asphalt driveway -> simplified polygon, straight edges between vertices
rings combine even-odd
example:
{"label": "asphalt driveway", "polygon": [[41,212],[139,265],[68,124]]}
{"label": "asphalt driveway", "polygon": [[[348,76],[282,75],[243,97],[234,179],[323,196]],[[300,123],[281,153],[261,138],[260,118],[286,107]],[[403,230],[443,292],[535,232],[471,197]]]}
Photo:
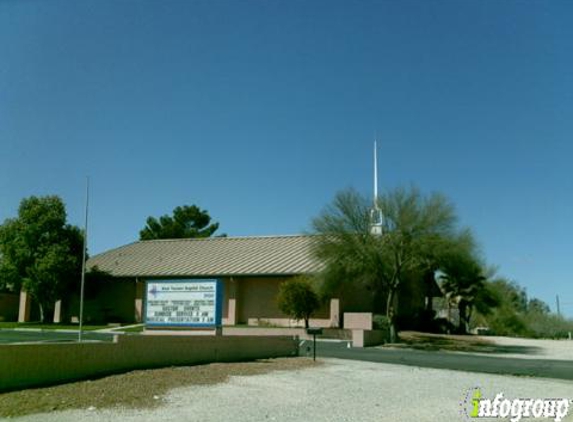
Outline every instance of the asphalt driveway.
{"label": "asphalt driveway", "polygon": [[[324,357],[372,362],[396,364],[411,366],[440,369],[445,369],[493,374],[514,375],[569,380],[573,380],[573,362],[569,360],[535,359],[534,358],[520,359],[509,357],[488,356],[454,352],[424,351],[405,349],[388,349],[376,347],[364,348],[349,348],[347,342],[318,341],[317,346],[317,357]],[[300,352],[302,356],[309,354],[308,347],[312,347],[312,342],[303,342]]]}

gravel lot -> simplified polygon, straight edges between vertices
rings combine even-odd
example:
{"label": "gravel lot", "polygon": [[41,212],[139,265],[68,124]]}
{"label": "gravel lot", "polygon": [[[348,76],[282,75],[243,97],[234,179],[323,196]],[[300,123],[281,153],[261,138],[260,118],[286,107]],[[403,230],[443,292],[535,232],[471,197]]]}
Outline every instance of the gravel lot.
{"label": "gravel lot", "polygon": [[[374,363],[325,359],[323,365],[301,369],[248,376],[234,376],[224,383],[213,385],[196,385],[175,389],[160,398],[163,406],[142,410],[127,409],[89,410],[74,410],[35,415],[14,419],[18,421],[114,421],[118,420],[138,422],[155,421],[297,421],[458,421],[469,420],[461,412],[461,403],[470,388],[480,387],[484,397],[491,398],[502,391],[507,398],[573,398],[573,382],[459,372]],[[573,408],[564,420],[573,422]]]}
{"label": "gravel lot", "polygon": [[[540,359],[573,360],[573,340],[528,339],[489,336],[481,338],[492,340],[497,344],[503,346],[514,346],[527,348],[532,350],[533,352],[529,354],[525,353],[519,354],[502,354],[498,356],[505,357],[531,359]],[[491,356],[496,354],[488,354]]]}

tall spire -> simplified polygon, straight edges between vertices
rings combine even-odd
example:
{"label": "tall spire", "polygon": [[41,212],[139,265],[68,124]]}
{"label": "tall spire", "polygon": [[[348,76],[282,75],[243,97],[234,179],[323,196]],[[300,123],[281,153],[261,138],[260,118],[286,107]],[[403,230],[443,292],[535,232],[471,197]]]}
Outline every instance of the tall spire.
{"label": "tall spire", "polygon": [[378,175],[377,152],[377,141],[375,136],[374,145],[374,188],[373,207],[371,211],[371,234],[376,235],[381,235],[383,228],[383,216],[382,211],[379,207],[378,200]]}
{"label": "tall spire", "polygon": [[378,184],[377,153],[377,141],[375,137],[374,144],[374,199],[374,206],[375,210],[377,208],[378,190]]}

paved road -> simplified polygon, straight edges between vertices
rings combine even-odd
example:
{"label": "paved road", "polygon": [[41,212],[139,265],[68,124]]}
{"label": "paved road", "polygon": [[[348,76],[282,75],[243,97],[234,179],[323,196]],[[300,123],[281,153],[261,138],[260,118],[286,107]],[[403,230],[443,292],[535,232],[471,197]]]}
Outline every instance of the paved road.
{"label": "paved road", "polygon": [[[78,337],[78,332],[66,332],[51,330],[38,331],[34,330],[22,330],[0,329],[0,344],[14,343],[19,342],[68,342],[77,341]],[[82,337],[86,340],[110,341],[114,338],[112,334],[108,334],[89,332],[84,332]]]}
{"label": "paved road", "polygon": [[[359,348],[347,348],[347,342],[317,342],[317,357],[327,357],[374,362],[378,362],[430,368],[458,370],[472,372],[538,377],[569,380],[573,380],[573,362],[565,360],[516,359],[473,355],[450,352],[423,351],[403,349]],[[307,347],[312,342],[306,342],[301,347],[301,355],[307,355]]]}

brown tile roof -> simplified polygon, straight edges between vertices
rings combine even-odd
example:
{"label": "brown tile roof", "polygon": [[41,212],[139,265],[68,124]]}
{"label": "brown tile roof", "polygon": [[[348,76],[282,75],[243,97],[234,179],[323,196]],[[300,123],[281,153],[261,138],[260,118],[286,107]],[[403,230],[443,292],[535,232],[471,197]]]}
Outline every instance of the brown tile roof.
{"label": "brown tile roof", "polygon": [[219,237],[200,239],[181,239],[140,241],[96,255],[87,261],[88,269],[97,266],[99,270],[105,271],[117,277],[194,277],[276,275],[287,275],[312,273],[322,269],[321,264],[312,256],[311,248],[317,237],[306,235],[290,236],[246,237]]}

